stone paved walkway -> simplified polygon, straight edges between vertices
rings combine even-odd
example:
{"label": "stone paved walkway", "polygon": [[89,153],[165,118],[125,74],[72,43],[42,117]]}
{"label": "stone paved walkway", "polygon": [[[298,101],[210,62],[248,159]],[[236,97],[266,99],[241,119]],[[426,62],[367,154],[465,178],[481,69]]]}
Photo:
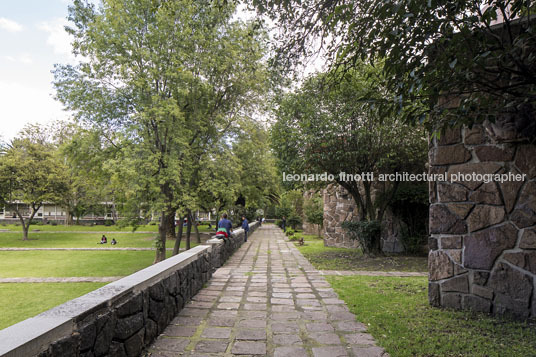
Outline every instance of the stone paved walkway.
{"label": "stone paved walkway", "polygon": [[386,356],[383,349],[376,346],[373,337],[366,333],[366,326],[356,321],[355,317],[322,276],[299,252],[293,244],[285,241],[283,233],[273,225],[266,225],[255,232],[252,236],[228,261],[226,265],[216,271],[209,284],[194,297],[148,350],[145,356],[218,356],[257,355],[281,357],[322,356],[330,357],[349,356]]}

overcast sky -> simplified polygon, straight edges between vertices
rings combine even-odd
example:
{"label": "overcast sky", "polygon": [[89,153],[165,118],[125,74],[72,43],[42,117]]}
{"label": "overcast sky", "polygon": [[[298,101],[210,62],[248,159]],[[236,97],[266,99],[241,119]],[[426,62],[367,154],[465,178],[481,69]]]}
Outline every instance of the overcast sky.
{"label": "overcast sky", "polygon": [[0,1],[0,134],[4,140],[10,140],[26,123],[33,122],[47,123],[54,120],[67,118],[67,114],[62,109],[61,104],[53,100],[52,76],[51,71],[55,63],[65,63],[73,60],[70,54],[70,39],[63,29],[66,22],[68,0],[16,0],[14,1]]}

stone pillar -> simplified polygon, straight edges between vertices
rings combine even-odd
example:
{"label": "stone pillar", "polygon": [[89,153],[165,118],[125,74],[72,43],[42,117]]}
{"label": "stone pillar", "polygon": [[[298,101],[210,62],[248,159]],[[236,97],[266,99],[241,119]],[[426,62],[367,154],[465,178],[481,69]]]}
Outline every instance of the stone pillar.
{"label": "stone pillar", "polygon": [[[429,153],[430,174],[447,174],[447,181],[430,182],[429,297],[430,305],[459,309],[466,309],[501,315],[510,315],[520,319],[536,316],[536,146],[516,139],[511,135],[502,138],[495,135],[492,126],[476,126],[472,128],[452,129],[431,141]],[[493,182],[454,180],[457,173],[468,174],[500,174],[527,175],[524,181]]]}

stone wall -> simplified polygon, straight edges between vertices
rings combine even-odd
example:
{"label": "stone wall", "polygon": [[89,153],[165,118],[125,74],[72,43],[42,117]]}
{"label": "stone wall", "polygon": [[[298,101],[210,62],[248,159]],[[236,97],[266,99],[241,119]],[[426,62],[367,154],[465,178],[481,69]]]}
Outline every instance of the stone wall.
{"label": "stone wall", "polygon": [[[357,240],[351,239],[347,231],[341,227],[342,222],[358,219],[358,212],[357,207],[351,195],[345,189],[338,185],[330,185],[323,191],[324,211],[324,242],[325,246],[351,248],[358,248],[359,244]],[[396,253],[404,251],[400,238],[400,222],[389,210],[385,214],[383,223],[384,227],[382,234],[382,250],[385,252]]]}
{"label": "stone wall", "polygon": [[[536,146],[519,141],[512,132],[490,125],[451,130],[431,142],[429,153],[430,174],[448,174],[447,181],[430,183],[429,300],[432,305],[460,309],[466,309],[502,315],[506,314],[521,318],[536,317]],[[453,180],[458,172],[466,174],[491,174],[500,173],[527,174],[526,181],[490,182]]]}
{"label": "stone wall", "polygon": [[[214,239],[207,241],[206,245],[201,245],[107,285],[101,288],[0,331],[0,356],[38,356],[42,357],[63,356],[137,356],[161,333],[184,306],[203,286],[210,279],[212,272],[240,247],[244,239],[244,232],[240,229],[235,231],[234,237],[227,243]],[[257,228],[258,223],[252,223],[250,234]]]}

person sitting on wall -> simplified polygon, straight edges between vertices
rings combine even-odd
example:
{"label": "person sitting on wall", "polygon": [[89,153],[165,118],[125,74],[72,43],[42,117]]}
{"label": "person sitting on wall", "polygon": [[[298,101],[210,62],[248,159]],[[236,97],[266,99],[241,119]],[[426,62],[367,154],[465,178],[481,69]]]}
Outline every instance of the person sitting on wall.
{"label": "person sitting on wall", "polygon": [[223,228],[225,228],[226,232],[228,237],[230,237],[232,232],[232,222],[226,218],[228,217],[226,213],[225,213],[222,215],[222,219],[219,221],[218,225],[218,229]]}
{"label": "person sitting on wall", "polygon": [[114,239],[116,238],[112,238],[111,245],[116,245],[117,243],[118,242]]}

